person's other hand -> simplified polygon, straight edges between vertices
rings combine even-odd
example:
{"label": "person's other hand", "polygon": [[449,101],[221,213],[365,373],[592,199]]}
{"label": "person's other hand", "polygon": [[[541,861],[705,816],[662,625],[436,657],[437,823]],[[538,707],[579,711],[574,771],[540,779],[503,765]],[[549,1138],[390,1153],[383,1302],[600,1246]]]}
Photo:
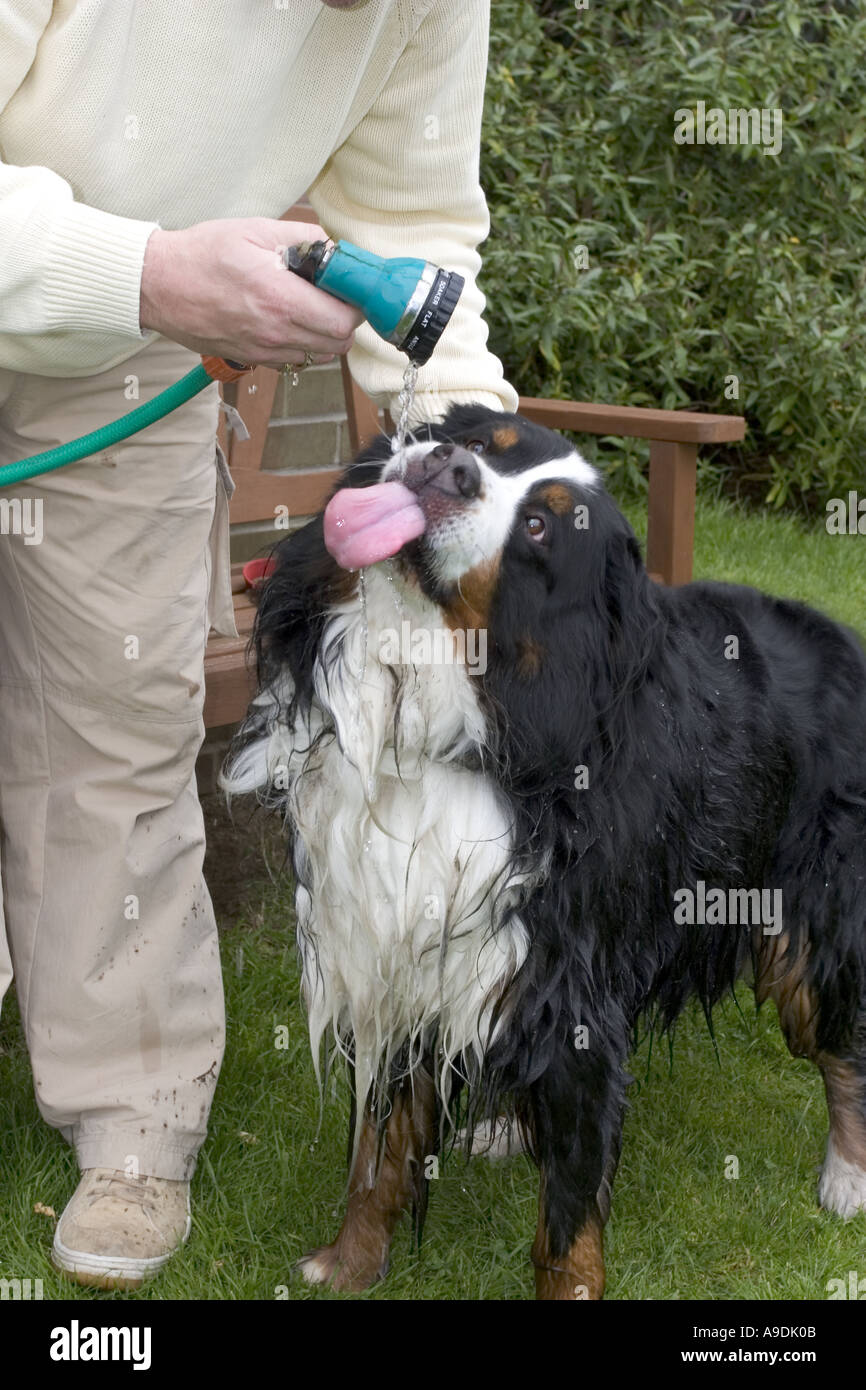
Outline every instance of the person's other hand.
{"label": "person's other hand", "polygon": [[302,241],[324,239],[327,235],[318,225],[261,218],[209,220],[178,231],[154,230],[147,242],[141,283],[140,324],[142,331],[153,330],[203,355],[212,355],[247,364],[276,366],[302,364],[307,351],[316,363],[326,362],[351,348],[354,332],[364,315],[287,270],[281,259],[281,250]]}

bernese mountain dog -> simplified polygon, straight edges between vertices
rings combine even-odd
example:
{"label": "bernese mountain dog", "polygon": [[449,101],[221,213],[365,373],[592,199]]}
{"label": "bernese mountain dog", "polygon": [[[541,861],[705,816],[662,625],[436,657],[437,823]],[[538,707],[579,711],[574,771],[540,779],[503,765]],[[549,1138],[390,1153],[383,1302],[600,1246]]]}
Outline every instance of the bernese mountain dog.
{"label": "bernese mountain dog", "polygon": [[404,1209],[423,1219],[429,1163],[463,1116],[471,1128],[505,1115],[517,1126],[540,1172],[539,1218],[531,1255],[539,1298],[600,1298],[604,1284],[602,1238],[620,1146],[630,1044],[639,1018],[668,1028],[694,996],[706,1012],[749,971],[759,1001],[774,1000],[790,1051],[813,1059],[823,1074],[831,1129],[819,1186],[820,1204],[846,1218],[866,1207],[866,658],[854,635],[807,606],[742,587],[705,581],[671,589],[649,579],[635,536],[594,470],[564,437],[517,416],[460,404],[397,453],[383,436],[345,470],[336,499],[396,482],[414,517],[394,558],[378,559],[375,506],[370,562],[349,570],[329,553],[322,515],[280,544],[254,626],[259,688],[222,777],[229,794],[252,793],[284,814],[296,880],[297,932],[313,1056],[349,1060],[354,1096],[347,1209],[337,1238],[301,1262],[307,1280],[356,1291],[385,1275],[391,1236]]}

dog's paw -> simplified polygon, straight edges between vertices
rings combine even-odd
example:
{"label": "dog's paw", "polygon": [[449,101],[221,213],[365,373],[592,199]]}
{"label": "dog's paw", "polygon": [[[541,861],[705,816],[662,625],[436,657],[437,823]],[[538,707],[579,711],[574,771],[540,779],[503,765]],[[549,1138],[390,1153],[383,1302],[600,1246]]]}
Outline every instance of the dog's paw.
{"label": "dog's paw", "polygon": [[353,1258],[341,1249],[341,1243],[338,1239],[333,1244],[315,1249],[298,1261],[297,1270],[307,1282],[314,1285],[328,1285],[336,1291],[361,1292],[385,1277],[388,1269],[388,1259],[377,1261],[366,1259],[359,1254]]}
{"label": "dog's paw", "polygon": [[825,1209],[833,1212],[847,1220],[866,1209],[866,1170],[840,1156],[831,1138],[828,1146],[819,1184],[819,1203]]}

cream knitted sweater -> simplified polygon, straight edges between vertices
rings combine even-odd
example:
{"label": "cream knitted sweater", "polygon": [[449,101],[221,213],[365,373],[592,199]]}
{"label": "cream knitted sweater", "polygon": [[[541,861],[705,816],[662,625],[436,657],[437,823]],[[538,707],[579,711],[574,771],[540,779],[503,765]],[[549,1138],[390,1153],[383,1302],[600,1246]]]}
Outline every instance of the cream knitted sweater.
{"label": "cream knitted sweater", "polygon": [[[361,0],[353,9],[333,10],[314,0],[52,0],[3,0],[0,20],[0,368],[49,376],[87,376],[129,358],[157,335],[139,329],[139,293],[145,244],[156,226],[175,230],[212,217],[280,216],[306,192],[328,235],[347,238],[382,255],[418,254],[468,277],[462,300],[418,383],[418,409],[433,417],[450,400],[478,399],[514,410],[517,397],[486,345],[483,297],[474,283],[489,219],[478,176],[479,134],[486,66],[489,0]],[[360,385],[382,403],[394,404],[406,359],[363,325],[349,360]]]}

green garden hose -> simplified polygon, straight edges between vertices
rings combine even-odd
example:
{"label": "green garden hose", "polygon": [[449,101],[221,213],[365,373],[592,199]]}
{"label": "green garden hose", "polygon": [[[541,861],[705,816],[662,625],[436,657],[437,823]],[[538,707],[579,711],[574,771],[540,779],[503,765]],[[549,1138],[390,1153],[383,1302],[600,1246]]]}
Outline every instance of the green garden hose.
{"label": "green garden hose", "polygon": [[58,468],[116,444],[168,414],[208,386],[215,379],[201,363],[182,378],[149,401],[114,421],[78,439],[28,458],[0,467],[0,486],[14,484]]}

